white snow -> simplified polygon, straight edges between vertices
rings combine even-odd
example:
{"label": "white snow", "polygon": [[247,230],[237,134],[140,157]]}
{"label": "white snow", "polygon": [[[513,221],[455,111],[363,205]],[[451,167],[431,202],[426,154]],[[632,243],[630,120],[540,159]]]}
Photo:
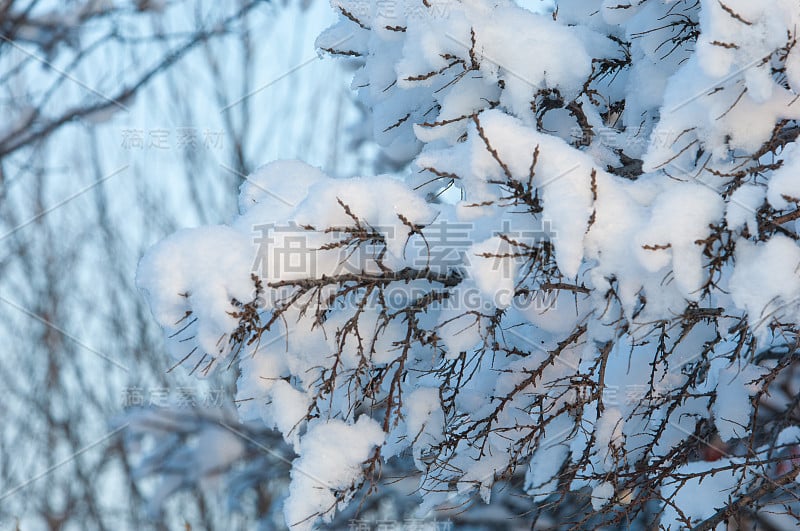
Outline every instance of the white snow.
{"label": "white snow", "polygon": [[368,458],[375,447],[383,444],[384,434],[379,424],[367,416],[361,416],[355,424],[347,424],[338,420],[331,420],[313,425],[302,439],[300,447],[300,456],[293,463],[288,497],[285,506],[286,523],[293,530],[309,530],[314,528],[318,518],[323,522],[330,522],[337,504],[336,490],[345,492],[363,476],[361,464]]}
{"label": "white snow", "polygon": [[749,323],[763,339],[767,332],[766,328],[773,319],[798,318],[798,302],[800,302],[800,276],[797,271],[800,266],[800,246],[788,237],[781,235],[776,235],[764,243],[754,244],[746,240],[739,240],[736,251],[736,265],[730,280],[730,292],[734,303],[747,312]]}

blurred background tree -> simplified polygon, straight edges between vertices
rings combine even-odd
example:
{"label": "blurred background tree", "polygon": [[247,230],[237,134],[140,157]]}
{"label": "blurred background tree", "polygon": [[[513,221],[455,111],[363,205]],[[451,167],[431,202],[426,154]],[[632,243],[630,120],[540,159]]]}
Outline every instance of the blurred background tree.
{"label": "blurred background tree", "polygon": [[[46,529],[245,528],[252,517],[269,515],[272,499],[252,480],[253,496],[242,495],[245,518],[219,502],[216,489],[204,489],[188,475],[174,474],[172,483],[147,479],[148,469],[166,470],[155,461],[136,463],[137,452],[154,450],[139,436],[155,429],[161,444],[154,455],[167,459],[176,441],[201,435],[206,418],[231,414],[220,390],[231,384],[236,374],[199,384],[182,369],[171,372],[161,333],[134,287],[135,267],[144,249],[180,227],[224,222],[235,208],[238,184],[259,164],[279,157],[307,159],[332,174],[352,174],[369,167],[376,154],[353,125],[364,121],[347,85],[350,75],[331,62],[318,61],[312,39],[334,16],[325,3],[191,0],[8,0],[0,2],[0,191],[0,334],[4,347],[0,360],[0,419],[0,529]],[[251,452],[268,440],[280,451],[280,438],[267,433],[252,433],[262,442],[246,443],[253,467],[276,456]],[[146,505],[156,492],[159,503]]]}

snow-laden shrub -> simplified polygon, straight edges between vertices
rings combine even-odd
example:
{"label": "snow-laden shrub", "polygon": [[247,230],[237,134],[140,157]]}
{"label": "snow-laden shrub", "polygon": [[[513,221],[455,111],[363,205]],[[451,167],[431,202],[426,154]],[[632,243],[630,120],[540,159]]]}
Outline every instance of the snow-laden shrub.
{"label": "snow-laden shrub", "polygon": [[[297,452],[284,515],[295,530],[327,522],[392,460],[409,455],[421,476],[421,512],[477,494],[489,504],[496,481],[522,474],[531,507],[581,492],[570,527],[641,524],[711,529],[728,520],[769,518],[781,528],[795,498],[796,382],[792,379],[800,304],[800,251],[794,220],[800,217],[800,125],[800,51],[795,47],[800,8],[796,1],[706,0],[558,1],[553,12],[537,14],[504,0],[333,0],[341,20],[318,38],[317,48],[360,64],[352,85],[371,112],[375,140],[393,160],[409,162],[401,175],[336,179],[297,161],[274,162],[253,173],[241,186],[239,215],[229,225],[181,231],[152,248],[141,262],[138,276],[177,362],[200,374],[237,363],[239,416],[278,429]],[[756,514],[769,504],[769,517]]]}

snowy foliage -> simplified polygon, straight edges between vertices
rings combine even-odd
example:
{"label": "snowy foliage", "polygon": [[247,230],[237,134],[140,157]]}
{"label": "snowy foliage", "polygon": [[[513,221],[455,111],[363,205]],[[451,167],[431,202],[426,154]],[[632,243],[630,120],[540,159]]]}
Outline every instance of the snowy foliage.
{"label": "snowy foliage", "polygon": [[360,64],[352,85],[372,113],[373,138],[391,158],[408,166],[398,175],[335,179],[298,161],[277,161],[256,171],[241,186],[239,215],[228,226],[199,228],[175,234],[148,251],[138,276],[177,362],[200,374],[237,363],[239,416],[278,429],[297,452],[284,514],[292,529],[308,529],[327,520],[380,475],[381,464],[410,454],[420,478],[420,513],[476,495],[490,504],[496,481],[522,475],[531,505],[579,492],[571,526],[630,523],[711,529],[729,518],[750,518],[753,503],[780,513],[794,484],[795,399],[767,401],[774,388],[791,385],[800,303],[800,249],[793,221],[799,217],[800,52],[795,45],[800,9],[796,1],[707,0],[559,1],[553,13],[537,14],[504,0],[401,0],[391,3],[332,0],[341,20],[317,39],[318,49]]}

